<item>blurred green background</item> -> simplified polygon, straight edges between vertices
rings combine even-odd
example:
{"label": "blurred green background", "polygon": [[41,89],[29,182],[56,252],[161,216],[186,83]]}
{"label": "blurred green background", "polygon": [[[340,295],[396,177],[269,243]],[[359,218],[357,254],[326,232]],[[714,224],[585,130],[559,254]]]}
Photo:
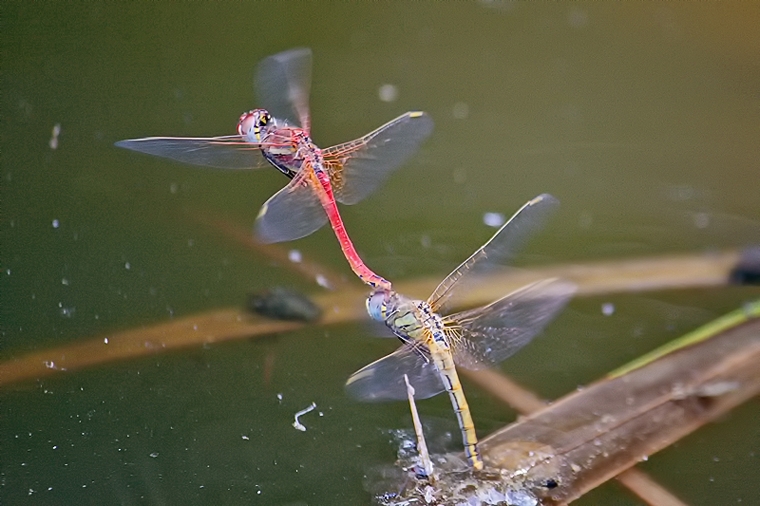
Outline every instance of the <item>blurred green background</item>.
{"label": "blurred green background", "polygon": [[[367,264],[393,281],[425,276],[442,277],[494,233],[482,220],[487,211],[509,214],[538,193],[552,192],[564,204],[555,219],[518,260],[523,265],[631,257],[672,252],[700,252],[760,243],[760,4],[749,2],[693,3],[540,3],[485,1],[464,3],[375,3],[121,4],[4,2],[0,8],[2,47],[0,357],[5,360],[67,342],[243,302],[246,292],[281,283],[314,293],[318,288],[202,223],[208,217],[249,229],[261,204],[287,181],[277,171],[225,172],[190,167],[113,148],[116,140],[153,135],[231,135],[240,113],[257,106],[252,87],[253,68],[263,57],[296,46],[310,46],[315,54],[311,102],[314,140],[323,147],[358,137],[409,109],[424,109],[436,120],[436,130],[417,155],[366,202],[341,209],[347,228]],[[406,404],[358,405],[343,396],[342,384],[351,372],[396,347],[392,340],[371,340],[372,328],[357,323],[175,352],[5,387],[0,393],[0,504],[361,504],[370,501],[361,480],[375,466],[393,462],[396,449],[387,431],[411,426]],[[556,397],[758,295],[757,289],[728,288],[579,299],[536,342],[504,365],[505,371],[543,396]],[[760,410],[756,400],[651,459],[643,467],[690,504],[749,504],[757,499],[756,473],[760,462]],[[288,246],[352,278],[331,231],[326,229]],[[514,412],[465,383],[479,433],[484,435],[514,419]],[[446,396],[419,403],[429,429],[457,449],[456,422]],[[639,504],[612,484],[583,498],[578,504]],[[293,414],[314,401],[320,411],[305,415],[306,433],[292,429]],[[379,99],[385,84],[398,92],[392,102]],[[54,125],[60,124],[57,149],[49,146]],[[602,315],[601,304],[614,303],[613,315]]]}

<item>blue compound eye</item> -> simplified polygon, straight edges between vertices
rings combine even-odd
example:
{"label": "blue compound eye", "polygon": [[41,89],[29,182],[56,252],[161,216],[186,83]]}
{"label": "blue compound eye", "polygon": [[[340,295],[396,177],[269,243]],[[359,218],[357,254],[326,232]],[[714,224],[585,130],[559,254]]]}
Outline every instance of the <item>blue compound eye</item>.
{"label": "blue compound eye", "polygon": [[386,303],[386,299],[387,297],[385,292],[373,292],[368,298],[366,302],[366,308],[371,318],[378,321],[385,321]]}

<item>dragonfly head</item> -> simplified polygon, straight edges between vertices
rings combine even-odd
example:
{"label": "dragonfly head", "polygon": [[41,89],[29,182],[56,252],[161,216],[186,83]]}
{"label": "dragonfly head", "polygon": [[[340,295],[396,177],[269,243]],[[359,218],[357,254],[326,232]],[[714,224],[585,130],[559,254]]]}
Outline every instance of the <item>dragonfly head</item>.
{"label": "dragonfly head", "polygon": [[244,137],[250,142],[262,142],[262,134],[266,134],[268,128],[275,126],[274,120],[267,110],[261,109],[255,109],[241,114],[237,127],[238,134]]}
{"label": "dragonfly head", "polygon": [[366,308],[371,318],[377,321],[385,322],[387,314],[388,304],[390,302],[392,295],[388,290],[376,290],[370,294],[366,301]]}

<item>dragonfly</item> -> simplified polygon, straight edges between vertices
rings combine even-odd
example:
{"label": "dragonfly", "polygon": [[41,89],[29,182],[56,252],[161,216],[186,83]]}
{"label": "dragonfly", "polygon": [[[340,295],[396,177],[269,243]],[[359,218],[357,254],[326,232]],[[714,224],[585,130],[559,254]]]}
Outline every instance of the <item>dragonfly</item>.
{"label": "dragonfly", "polygon": [[346,384],[347,393],[358,400],[371,402],[407,399],[406,375],[418,399],[430,398],[444,391],[448,393],[460,427],[466,457],[472,468],[479,470],[485,467],[477,449],[477,439],[471,414],[455,366],[476,370],[500,363],[530,342],[562,309],[577,290],[573,283],[556,278],[540,280],[525,286],[485,306],[450,314],[449,309],[486,276],[495,272],[509,260],[535,230],[543,226],[551,212],[558,206],[558,201],[549,194],[542,194],[524,205],[482,246],[445,278],[426,301],[413,299],[388,289],[374,289],[368,298],[365,305],[371,318],[386,324],[403,343],[396,351],[364,367],[351,375]]}
{"label": "dragonfly", "polygon": [[390,288],[390,283],[367,267],[356,251],[343,223],[336,202],[355,204],[374,192],[392,171],[406,162],[433,130],[433,122],[426,113],[419,111],[407,112],[360,138],[323,149],[316,146],[310,136],[309,94],[311,82],[312,52],[305,48],[297,48],[271,56],[260,62],[254,76],[254,86],[263,107],[242,114],[238,122],[236,135],[213,137],[151,137],[118,141],[116,146],[189,164],[226,169],[254,169],[269,165],[273,166],[290,179],[289,183],[266,201],[256,218],[255,235],[261,241],[267,243],[293,240],[310,235],[329,221],[350,266],[360,279],[372,287]]}

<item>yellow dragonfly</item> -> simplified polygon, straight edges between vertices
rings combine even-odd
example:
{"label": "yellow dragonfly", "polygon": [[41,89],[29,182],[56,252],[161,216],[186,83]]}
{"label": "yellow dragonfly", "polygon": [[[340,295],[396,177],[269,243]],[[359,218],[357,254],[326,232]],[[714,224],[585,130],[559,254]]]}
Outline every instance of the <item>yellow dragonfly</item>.
{"label": "yellow dragonfly", "polygon": [[370,317],[387,325],[404,344],[394,352],[366,366],[353,374],[345,384],[349,395],[362,401],[407,400],[406,376],[413,388],[417,399],[426,399],[447,390],[459,423],[466,457],[473,469],[480,470],[484,466],[477,449],[477,439],[472,418],[455,366],[479,370],[501,362],[530,342],[566,304],[575,292],[575,284],[557,279],[546,279],[529,284],[485,306],[446,315],[456,299],[506,263],[525,242],[532,233],[543,225],[550,214],[559,204],[551,195],[543,194],[528,202],[499,229],[496,234],[442,281],[427,301],[415,300],[388,289],[376,289],[370,295],[366,304]]}

